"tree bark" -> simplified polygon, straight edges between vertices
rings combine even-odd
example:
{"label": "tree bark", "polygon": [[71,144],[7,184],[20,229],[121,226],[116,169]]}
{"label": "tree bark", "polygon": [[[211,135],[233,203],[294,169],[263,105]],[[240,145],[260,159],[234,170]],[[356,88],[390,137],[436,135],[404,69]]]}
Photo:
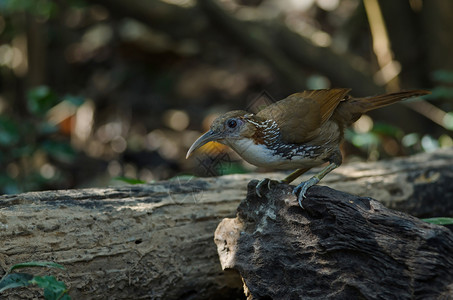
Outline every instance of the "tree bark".
{"label": "tree bark", "polygon": [[[99,189],[35,192],[0,197],[0,265],[3,273],[13,264],[30,261],[52,261],[65,265],[66,271],[56,273],[57,277],[68,284],[73,299],[167,299],[224,297],[225,299],[242,294],[240,277],[233,272],[225,273],[221,269],[213,240],[215,228],[222,219],[234,217],[237,206],[247,196],[247,183],[252,179],[268,177],[281,180],[285,175],[281,173],[232,175],[215,178],[175,180],[151,184]],[[363,196],[373,196],[386,205],[421,216],[453,216],[452,194],[453,166],[453,148],[432,153],[380,162],[344,165],[327,176],[321,183]],[[1,295],[9,299],[24,299],[39,295],[37,290],[15,289]],[[325,189],[314,188],[309,191],[310,196],[323,197]],[[339,230],[350,230],[338,223]],[[284,186],[277,189],[289,191],[290,187]],[[341,205],[334,198],[334,205]],[[51,270],[42,270],[46,274]]]}
{"label": "tree bark", "polygon": [[[220,179],[195,179],[188,182],[162,182],[158,184],[105,189],[36,192],[0,197],[0,264],[4,272],[13,264],[30,261],[54,261],[66,266],[66,271],[56,275],[69,286],[71,299],[206,299],[214,297],[228,299],[242,293],[240,280],[237,274],[223,272],[220,267],[213,242],[213,232],[221,219],[231,215],[239,202],[244,196],[244,191],[238,185],[246,186],[246,181],[229,178]],[[15,299],[28,299],[39,296],[39,290],[13,289],[4,294],[0,298]]]}
{"label": "tree bark", "polygon": [[217,228],[215,238],[223,269],[236,269],[241,274],[248,299],[443,299],[453,296],[453,233],[444,227],[426,223],[412,216],[388,209],[374,199],[354,196],[325,187],[312,186],[303,202],[304,210],[300,207],[290,187],[281,183],[260,197],[256,196],[255,187],[258,181],[251,181],[247,198],[240,203],[236,219],[224,219]]}
{"label": "tree bark", "polygon": [[440,216],[453,216],[453,204],[451,200],[453,196],[453,154],[453,147],[433,152],[414,155],[409,157],[386,160],[370,163],[356,163],[343,166],[320,182],[336,189],[360,196],[371,197],[383,203],[386,207],[408,213],[421,218]]}

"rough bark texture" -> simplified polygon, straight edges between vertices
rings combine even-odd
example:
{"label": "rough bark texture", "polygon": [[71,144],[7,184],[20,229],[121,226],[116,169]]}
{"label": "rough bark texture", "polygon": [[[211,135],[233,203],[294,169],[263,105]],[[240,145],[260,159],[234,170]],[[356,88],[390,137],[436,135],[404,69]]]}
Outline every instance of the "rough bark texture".
{"label": "rough bark texture", "polygon": [[[226,299],[242,294],[241,281],[236,273],[226,273],[221,270],[213,241],[213,232],[221,219],[232,215],[234,208],[244,196],[244,191],[236,187],[241,182],[244,187],[248,182],[231,177],[220,180],[210,179],[192,180],[188,183],[181,182],[163,182],[159,184],[106,189],[40,192],[0,197],[0,263],[3,271],[15,263],[31,261],[54,261],[66,266],[66,272],[57,272],[57,277],[68,284],[72,299],[206,299],[213,297]],[[16,289],[1,295],[0,299],[29,299],[39,294],[38,290]],[[219,197],[221,189],[226,190]]]}
{"label": "rough bark texture", "polygon": [[435,152],[416,155],[410,157],[394,159],[372,163],[359,163],[341,166],[338,171],[328,175],[321,183],[327,185],[332,188],[360,196],[371,197],[383,203],[386,207],[402,211],[421,218],[437,216],[453,216],[453,184],[453,147]]}
{"label": "rough bark texture", "polygon": [[[247,196],[247,183],[252,179],[268,177],[282,180],[284,173],[233,175],[216,178],[161,182],[153,184],[100,189],[36,192],[0,197],[0,275],[13,264],[35,260],[53,261],[63,264],[67,271],[56,273],[58,278],[66,282],[71,288],[70,295],[75,299],[205,299],[211,297],[230,297],[242,294],[240,277],[234,273],[225,273],[221,269],[213,240],[215,228],[222,219],[234,217],[239,203]],[[453,193],[453,149],[375,163],[344,165],[327,176],[321,183],[345,191],[363,196],[372,196],[387,205],[423,217],[453,215],[453,204],[450,200]],[[39,294],[37,290],[16,289],[0,296],[7,299],[30,298]],[[324,189],[315,188],[310,191],[310,195],[315,195]],[[40,274],[48,274],[51,270],[43,270]]]}
{"label": "rough bark texture", "polygon": [[385,208],[382,204],[370,198],[357,197],[325,187],[313,186],[303,204],[305,209],[300,208],[296,199],[287,185],[278,185],[261,198],[255,195],[256,181],[251,181],[247,198],[241,202],[236,219],[224,219],[217,229],[215,237],[221,262],[224,269],[237,269],[243,278],[249,299],[437,299],[453,297],[453,234],[447,228],[429,224],[409,215]]}

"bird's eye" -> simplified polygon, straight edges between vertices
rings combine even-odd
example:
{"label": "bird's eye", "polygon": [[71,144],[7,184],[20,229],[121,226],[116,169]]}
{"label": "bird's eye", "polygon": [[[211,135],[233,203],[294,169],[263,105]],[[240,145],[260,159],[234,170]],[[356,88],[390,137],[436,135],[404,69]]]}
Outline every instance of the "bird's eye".
{"label": "bird's eye", "polygon": [[229,119],[227,122],[227,126],[230,128],[235,128],[237,125],[237,121],[233,119]]}

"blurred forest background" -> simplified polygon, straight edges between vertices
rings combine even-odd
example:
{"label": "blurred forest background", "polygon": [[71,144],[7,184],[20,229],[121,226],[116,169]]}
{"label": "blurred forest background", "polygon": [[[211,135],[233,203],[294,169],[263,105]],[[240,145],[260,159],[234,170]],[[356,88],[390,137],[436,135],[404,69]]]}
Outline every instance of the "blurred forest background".
{"label": "blurred forest background", "polygon": [[205,147],[189,160],[184,159],[187,149],[218,114],[233,109],[257,110],[261,106],[302,90],[333,87],[350,87],[354,96],[368,96],[401,89],[424,88],[432,90],[432,95],[379,110],[359,120],[355,126],[347,131],[343,153],[346,161],[369,160],[405,155],[452,146],[453,114],[453,0],[403,0],[397,1],[355,0],[199,0],[0,0],[0,193],[15,193],[32,190],[73,188],[111,185],[123,181],[136,182],[166,179],[183,174],[206,176],[257,170],[218,144]]}

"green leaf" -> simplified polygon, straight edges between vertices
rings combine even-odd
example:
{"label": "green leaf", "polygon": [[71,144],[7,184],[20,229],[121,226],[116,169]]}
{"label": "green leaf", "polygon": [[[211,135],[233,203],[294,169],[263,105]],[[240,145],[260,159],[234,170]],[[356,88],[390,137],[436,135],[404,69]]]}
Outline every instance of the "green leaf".
{"label": "green leaf", "polygon": [[9,146],[13,145],[19,141],[20,137],[20,135],[19,124],[18,124],[12,120],[4,116],[0,116],[0,145]]}
{"label": "green leaf", "polygon": [[67,162],[72,162],[75,158],[76,154],[75,151],[68,142],[64,141],[58,141],[49,140],[42,142],[41,147],[42,151],[43,150],[51,156],[60,161]]}
{"label": "green leaf", "polygon": [[437,70],[432,73],[433,80],[446,83],[453,83],[453,71],[449,70]]}
{"label": "green leaf", "polygon": [[3,277],[0,281],[0,293],[8,289],[19,287],[24,287],[29,285],[30,281],[33,277],[33,275],[25,273],[14,273],[12,274],[8,274]]}
{"label": "green leaf", "polygon": [[39,123],[37,127],[37,131],[39,134],[46,135],[57,133],[59,129],[58,126],[55,125],[47,122],[41,122],[43,123]]}
{"label": "green leaf", "polygon": [[243,174],[247,173],[247,170],[243,167],[241,163],[229,162],[231,163],[226,162],[224,163],[220,163],[220,164],[216,166],[217,171],[219,175],[238,174]]}
{"label": "green leaf", "polygon": [[436,218],[431,218],[421,219],[424,221],[428,223],[439,225],[449,225],[453,224],[453,218],[447,217],[434,217]]}
{"label": "green leaf", "polygon": [[[35,276],[30,282],[44,289],[44,295],[45,299],[49,299],[53,300],[60,299],[64,296],[63,295],[67,293],[67,289],[65,283],[57,280],[54,276]],[[71,298],[67,298],[65,299],[69,299]]]}
{"label": "green leaf", "polygon": [[26,156],[30,157],[34,152],[36,150],[34,147],[34,145],[24,145],[26,146],[22,146],[14,147],[15,148],[11,149],[11,153],[12,157],[17,158],[26,157]]}
{"label": "green leaf", "polygon": [[41,86],[36,88],[29,91],[27,95],[27,99],[28,109],[31,113],[38,116],[42,116],[46,113],[53,107],[60,102],[57,96],[49,87],[45,86]]}
{"label": "green leaf", "polygon": [[32,267],[46,267],[53,268],[66,269],[61,265],[53,262],[41,261],[32,261],[28,262],[20,263],[14,265],[11,267],[9,272],[10,272],[16,269]]}
{"label": "green leaf", "polygon": [[18,185],[18,182],[12,178],[5,174],[0,174],[0,193],[9,194],[17,194],[21,192],[21,190]]}
{"label": "green leaf", "polygon": [[373,132],[370,132],[366,133],[357,133],[353,136],[351,140],[353,145],[360,148],[363,147],[368,147],[372,145],[378,145],[380,141],[378,136],[374,133]]}
{"label": "green leaf", "polygon": [[112,179],[114,180],[121,181],[128,184],[134,184],[132,185],[139,184],[145,184],[146,182],[141,180],[132,178],[124,177],[116,177]]}
{"label": "green leaf", "polygon": [[11,14],[19,12],[20,13],[27,12],[35,16],[47,18],[51,17],[57,13],[57,4],[52,1],[48,0],[35,1],[25,0],[0,0],[0,10],[2,14]]}
{"label": "green leaf", "polygon": [[389,124],[378,122],[376,122],[373,127],[372,132],[378,134],[387,135],[385,136],[397,137],[395,138],[402,136],[402,132],[401,129],[398,128]]}
{"label": "green leaf", "polygon": [[437,86],[431,90],[432,93],[428,95],[424,95],[423,98],[429,100],[436,100],[440,98],[446,99],[444,98],[451,99],[449,98],[453,97],[453,89],[452,87],[442,86]]}

